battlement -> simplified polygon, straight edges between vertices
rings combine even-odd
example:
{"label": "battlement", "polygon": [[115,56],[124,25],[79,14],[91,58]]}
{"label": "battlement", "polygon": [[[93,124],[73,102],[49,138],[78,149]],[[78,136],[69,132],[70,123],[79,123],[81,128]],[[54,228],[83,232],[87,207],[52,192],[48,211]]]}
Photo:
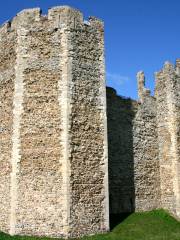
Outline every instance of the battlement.
{"label": "battlement", "polygon": [[83,15],[80,11],[71,7],[67,6],[58,6],[49,9],[47,15],[42,15],[42,12],[40,8],[38,8],[26,9],[18,13],[13,19],[9,21],[4,23],[0,28],[0,32],[7,32],[15,30],[20,26],[29,26],[33,25],[33,23],[37,22],[48,21],[52,28],[69,28],[76,29],[84,27],[82,26],[87,26],[97,30],[103,31],[104,27],[104,23],[99,19],[95,17],[90,16],[88,20],[84,20]]}
{"label": "battlement", "polygon": [[145,75],[143,71],[139,71],[137,74],[138,91],[139,102],[140,100],[141,104],[145,99],[146,97],[150,96],[150,92],[151,94],[150,90],[145,87]]}
{"label": "battlement", "polygon": [[180,75],[180,59],[177,59],[176,62],[176,74],[179,75]]}
{"label": "battlement", "polygon": [[88,21],[84,21],[83,15],[80,11],[68,6],[52,7],[46,15],[42,15],[40,8],[28,9],[22,11],[10,21],[6,22],[0,29],[0,100],[1,104],[0,125],[0,168],[4,171],[0,171],[0,230],[15,235],[33,235],[72,238],[109,231],[109,212],[117,214],[125,212],[148,210],[160,207],[167,209],[176,216],[180,216],[180,211],[179,144],[179,126],[180,58],[176,62],[176,67],[167,61],[162,70],[156,73],[156,92],[155,97],[150,96],[150,90],[145,87],[145,74],[141,70],[137,75],[139,102],[118,95],[113,88],[106,88],[105,83],[104,45],[103,22],[95,17],[90,17]]}
{"label": "battlement", "polygon": [[175,68],[173,64],[168,61],[167,60],[164,64],[163,69],[162,68],[163,73],[172,72],[176,71],[175,70]]}
{"label": "battlement", "polygon": [[[175,65],[171,63],[168,61],[165,62],[162,69],[154,74],[155,76],[155,98],[157,93],[156,89],[157,89],[160,83],[161,86],[161,81],[169,81],[167,77],[167,76],[171,76],[173,82],[174,76],[178,75],[179,77],[180,75],[180,59],[177,59]],[[137,74],[138,93],[139,101],[142,103],[146,98],[147,97],[151,96],[151,91],[145,87],[145,75],[143,71],[139,71]]]}
{"label": "battlement", "polygon": [[165,62],[162,69],[160,71],[156,72],[155,73],[155,96],[156,98],[158,94],[161,94],[161,89],[165,86],[169,85],[171,82],[171,84],[175,83],[177,77],[178,78],[180,75],[180,60],[178,59],[177,58],[175,65],[168,61]]}
{"label": "battlement", "polygon": [[160,78],[164,76],[164,74],[175,74],[179,75],[180,74],[179,70],[180,72],[179,68],[180,70],[180,59],[177,59],[175,65],[168,61],[165,62],[162,69],[160,71],[156,72],[155,73],[155,77],[156,79]]}

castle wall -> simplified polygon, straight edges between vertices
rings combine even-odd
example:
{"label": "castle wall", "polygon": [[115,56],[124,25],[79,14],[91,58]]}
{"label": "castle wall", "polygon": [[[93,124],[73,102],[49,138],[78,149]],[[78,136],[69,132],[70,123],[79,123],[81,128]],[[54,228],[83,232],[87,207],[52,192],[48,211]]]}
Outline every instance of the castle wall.
{"label": "castle wall", "polygon": [[71,95],[70,96],[70,106],[71,106],[69,119],[70,131],[69,139],[70,143],[70,151],[71,155],[70,160],[70,186],[71,197],[70,216],[71,220],[70,225],[70,235],[76,234],[78,236],[82,235],[82,228],[85,234],[91,234],[97,232],[103,232],[109,229],[108,183],[107,154],[106,104],[105,86],[104,53],[104,36],[103,23],[92,17],[87,24],[76,25],[74,29],[68,32],[70,44],[70,54],[72,66],[72,82],[70,82]]}
{"label": "castle wall", "polygon": [[[6,208],[1,230],[9,231],[11,235],[41,235],[57,237],[72,237],[107,231],[109,227],[108,188],[107,137],[104,56],[103,22],[95,18],[91,18],[87,23],[83,23],[83,15],[78,11],[66,6],[49,9],[48,16],[42,16],[39,9],[31,9],[20,12],[11,22],[10,31],[16,34],[4,39],[2,44],[9,44],[9,39],[17,35],[16,43],[11,40],[12,50],[16,51],[16,59],[11,58],[12,63],[7,60],[8,66],[4,68],[8,73],[0,72],[1,81],[0,86],[4,87],[3,81],[8,81],[9,93],[6,89],[0,93],[4,95],[3,110],[8,109],[9,124],[12,130],[9,134],[8,156],[3,158],[2,165],[10,163],[9,168],[2,177],[2,189],[8,193],[4,197],[1,193],[2,205]],[[12,68],[11,76],[8,67]],[[2,140],[1,145],[5,146]]]}
{"label": "castle wall", "polygon": [[156,75],[156,89],[155,96],[157,100],[157,124],[158,132],[159,154],[160,167],[161,189],[161,193],[162,207],[168,210],[175,215],[180,216],[180,210],[179,212],[180,202],[180,180],[179,175],[180,171],[179,160],[179,145],[180,147],[179,139],[180,117],[180,110],[179,106],[180,98],[180,82],[178,62],[176,70],[170,63],[166,63],[162,71],[158,72]]}
{"label": "castle wall", "polygon": [[15,71],[16,49],[16,34],[14,31],[10,31],[10,27],[9,23],[7,23],[0,28],[0,170],[1,168],[0,175],[0,222],[1,230],[5,232],[9,232],[9,228],[10,204],[11,206],[10,199],[10,194],[11,178],[10,178],[12,166],[10,160],[11,156],[12,142],[11,135],[12,137],[12,127],[13,123],[12,119],[13,111],[12,112],[13,106],[13,97],[14,87]]}
{"label": "castle wall", "polygon": [[[115,214],[132,211],[145,211],[161,207],[167,209],[174,215],[179,217],[180,195],[180,168],[179,164],[180,148],[180,108],[179,104],[180,100],[180,60],[177,60],[175,67],[167,62],[162,71],[156,74],[156,89],[154,98],[150,96],[150,90],[145,88],[145,77],[143,72],[139,72],[137,76],[138,80],[138,92],[139,98],[137,104],[133,104],[132,100],[127,101],[117,96],[114,90],[109,89],[107,96],[108,134],[109,164],[110,200],[110,213]],[[131,205],[129,199],[133,199]],[[128,111],[126,110],[131,106]]]}
{"label": "castle wall", "polygon": [[138,110],[135,117],[133,124],[133,144],[134,166],[134,174],[135,196],[135,211],[146,211],[158,208],[160,207],[160,202],[161,198],[160,191],[160,172],[159,168],[158,147],[157,130],[156,123],[157,125],[156,116],[156,103],[154,98],[150,96],[146,96],[143,101],[144,102],[139,103]]}
{"label": "castle wall", "polygon": [[158,151],[158,144],[157,121],[156,117],[157,113],[156,99],[150,95],[150,90],[145,87],[145,77],[143,72],[139,72],[137,75],[138,89],[138,97],[139,95],[138,104],[138,108],[133,124],[133,144],[134,166],[134,173],[135,195],[135,211],[145,211],[155,209],[160,207],[161,198],[160,191],[160,173]]}
{"label": "castle wall", "polygon": [[134,167],[133,144],[133,122],[135,115],[137,106],[136,102],[130,99],[125,99],[117,95],[115,90],[108,87],[107,90],[107,109],[108,131],[108,146],[109,168],[109,183],[110,205],[110,214],[114,214],[125,213],[134,211],[135,194],[134,177]]}
{"label": "castle wall", "polygon": [[[143,71],[138,73],[138,90],[139,100],[135,101],[118,96],[113,88],[107,88],[107,97],[105,86],[104,51],[104,36],[103,23],[92,16],[88,22],[84,22],[81,12],[66,6],[49,9],[47,16],[42,16],[39,9],[31,9],[22,11],[10,22],[0,28],[0,167],[4,170],[0,172],[0,230],[12,234],[60,237],[77,237],[90,234],[105,232],[109,230],[109,199],[110,201],[110,214],[118,214],[136,211],[142,211],[162,207],[168,210],[176,216],[180,216],[180,165],[179,161],[180,149],[180,60],[176,61],[176,68],[167,62],[162,71],[156,74],[156,86],[155,97],[150,97],[150,91],[145,88],[145,79]],[[108,172],[109,174],[109,191],[108,188]]]}
{"label": "castle wall", "polygon": [[157,123],[156,120],[156,103],[155,98],[148,96],[149,92],[144,86],[145,80],[142,81],[143,86],[139,88],[140,93],[139,94],[140,98],[138,102],[128,99],[124,99],[116,94],[115,90],[107,87],[107,103],[108,137],[109,169],[110,214],[117,214],[138,211],[144,211],[160,207],[160,175],[158,155]]}
{"label": "castle wall", "polygon": [[61,104],[60,100],[62,88],[64,83],[61,77],[61,71],[60,64],[62,60],[61,43],[62,35],[61,31],[54,30],[53,22],[47,21],[47,18],[40,17],[40,9],[34,9],[22,12],[13,20],[12,26],[17,32],[17,47],[16,72],[14,102],[14,125],[13,138],[12,161],[13,171],[11,209],[11,234],[42,235],[49,235],[54,236],[64,234],[65,221],[67,209],[66,203],[64,199],[64,191],[63,170],[62,150],[61,135],[63,131]]}

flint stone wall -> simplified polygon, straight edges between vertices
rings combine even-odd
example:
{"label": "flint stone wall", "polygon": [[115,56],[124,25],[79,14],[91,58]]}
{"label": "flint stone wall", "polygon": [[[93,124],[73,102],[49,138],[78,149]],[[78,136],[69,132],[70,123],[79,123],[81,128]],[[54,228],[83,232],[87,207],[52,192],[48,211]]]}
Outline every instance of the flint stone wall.
{"label": "flint stone wall", "polygon": [[167,62],[162,70],[156,74],[156,84],[155,95],[157,103],[157,125],[158,133],[159,155],[160,168],[161,190],[161,195],[162,207],[168,210],[173,214],[178,217],[180,217],[180,154],[179,150],[180,146],[180,81],[179,60],[177,60],[175,67],[171,64]]}
{"label": "flint stone wall", "polygon": [[110,214],[128,213],[128,212],[149,210],[160,207],[160,175],[159,171],[158,148],[157,132],[156,113],[156,106],[155,99],[149,96],[143,97],[143,101],[136,101],[129,99],[122,98],[116,94],[115,90],[107,87],[107,106],[108,128],[108,142],[109,164],[109,176],[110,208]]}
{"label": "flint stone wall", "polygon": [[0,222],[1,230],[6,232],[10,231],[9,220],[11,206],[10,195],[11,178],[12,166],[10,162],[12,146],[12,140],[13,118],[13,102],[14,86],[16,58],[16,49],[17,35],[15,31],[10,31],[10,27],[7,22],[0,30],[0,170],[1,168],[0,175],[0,212],[1,210],[0,217]]}
{"label": "flint stone wall", "polygon": [[3,115],[1,115],[1,167],[5,170],[0,175],[1,192],[0,199],[1,213],[0,226],[2,231],[8,232],[12,235],[33,235],[57,237],[74,237],[108,231],[109,227],[108,206],[107,138],[104,63],[103,22],[93,17],[85,25],[81,12],[66,6],[49,9],[48,16],[42,16],[39,9],[31,9],[22,11],[12,21],[0,29],[1,50],[0,59],[1,63],[0,70],[1,108]]}
{"label": "flint stone wall", "polygon": [[[109,198],[110,200],[110,214],[116,214],[135,211],[142,211],[162,207],[168,210],[176,216],[180,217],[180,89],[180,60],[177,60],[175,69],[171,64],[166,63],[162,71],[156,74],[156,88],[154,97],[150,96],[150,91],[145,88],[145,79],[143,71],[138,73],[138,88],[139,100],[135,101],[118,96],[113,88],[107,88],[106,98],[104,59],[104,36],[103,23],[92,16],[88,22],[84,22],[82,13],[77,10],[66,6],[49,9],[47,16],[42,16],[39,8],[21,11],[12,21],[4,24],[0,29],[0,167],[4,170],[0,172],[0,230],[11,234],[48,236],[55,237],[76,237],[109,231]],[[109,152],[109,169],[108,166],[108,150]]]}
{"label": "flint stone wall", "polygon": [[143,72],[139,72],[137,76],[138,80],[138,92],[139,98],[137,102],[130,99],[128,100],[116,95],[115,90],[108,88],[107,95],[108,137],[109,163],[110,204],[110,214],[116,214],[134,211],[145,211],[157,208],[165,208],[175,216],[179,217],[180,197],[180,179],[179,175],[180,167],[179,163],[180,159],[180,94],[180,61],[177,60],[175,68],[171,63],[166,63],[163,69],[156,74],[156,82],[155,97],[150,96],[150,90],[145,88],[145,77]]}
{"label": "flint stone wall", "polygon": [[158,152],[158,141],[157,132],[156,109],[156,102],[154,98],[150,96],[146,96],[142,102],[139,102],[138,109],[135,118],[133,122],[133,144],[134,166],[134,174],[135,196],[135,211],[146,211],[158,208],[160,207],[161,198],[160,189],[160,174]]}
{"label": "flint stone wall", "polygon": [[130,99],[126,99],[117,95],[115,90],[108,87],[107,90],[107,105],[108,139],[108,147],[109,169],[109,183],[110,205],[110,214],[117,214],[125,212],[130,212],[134,211],[135,192],[134,177],[134,166],[133,143],[133,122],[137,108],[137,102]]}
{"label": "flint stone wall", "polygon": [[82,24],[69,32],[70,50],[70,55],[72,66],[72,80],[70,83],[70,88],[72,92],[69,103],[71,107],[69,123],[71,132],[69,137],[71,154],[70,163],[70,180],[71,204],[70,208],[71,222],[71,233],[76,232],[77,236],[81,235],[82,228],[86,229],[86,234],[92,234],[96,232],[107,231],[109,219],[107,214],[108,210],[108,192],[106,188],[108,187],[107,146],[106,111],[106,100],[104,76],[104,40],[103,25],[99,20],[92,18],[89,25]]}

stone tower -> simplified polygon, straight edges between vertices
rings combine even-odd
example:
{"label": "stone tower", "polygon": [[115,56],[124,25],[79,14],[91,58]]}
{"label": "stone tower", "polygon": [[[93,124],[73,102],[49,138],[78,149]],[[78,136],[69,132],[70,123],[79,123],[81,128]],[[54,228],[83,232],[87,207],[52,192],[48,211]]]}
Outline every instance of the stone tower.
{"label": "stone tower", "polygon": [[167,62],[165,63],[163,69],[156,74],[156,85],[155,94],[157,105],[157,128],[158,132],[159,154],[160,175],[161,183],[161,207],[169,210],[171,213],[180,218],[180,70],[180,61],[178,58],[175,68],[171,63]]}
{"label": "stone tower", "polygon": [[72,237],[109,231],[108,196],[107,132],[106,119],[106,104],[104,58],[103,23],[92,16],[88,22],[84,22],[81,12],[66,6],[51,8],[46,16],[41,15],[40,9],[30,9],[20,12],[12,21],[5,24],[0,28],[0,151],[0,168],[4,170],[0,172],[0,230],[15,235],[43,235],[55,237]]}

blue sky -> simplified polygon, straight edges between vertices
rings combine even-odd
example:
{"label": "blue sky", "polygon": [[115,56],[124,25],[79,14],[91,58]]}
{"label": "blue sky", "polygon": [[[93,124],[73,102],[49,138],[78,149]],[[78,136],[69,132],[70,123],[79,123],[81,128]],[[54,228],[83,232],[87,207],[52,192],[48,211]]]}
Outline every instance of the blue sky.
{"label": "blue sky", "polygon": [[68,0],[64,1],[58,0],[8,0],[0,2],[0,24],[13,17],[18,12],[25,8],[40,7],[45,14],[50,7],[60,5],[68,5],[80,9],[84,14],[84,18],[86,19],[90,16],[96,16],[104,20],[105,24],[106,67],[107,77],[107,84],[115,88],[120,95],[129,96],[133,98],[137,98],[136,74],[139,70],[144,70],[146,75],[146,84],[153,92],[154,84],[154,72],[160,70],[164,62],[168,60],[174,63],[176,58],[180,57],[180,0],[173,0],[169,1],[163,0],[86,0]]}

